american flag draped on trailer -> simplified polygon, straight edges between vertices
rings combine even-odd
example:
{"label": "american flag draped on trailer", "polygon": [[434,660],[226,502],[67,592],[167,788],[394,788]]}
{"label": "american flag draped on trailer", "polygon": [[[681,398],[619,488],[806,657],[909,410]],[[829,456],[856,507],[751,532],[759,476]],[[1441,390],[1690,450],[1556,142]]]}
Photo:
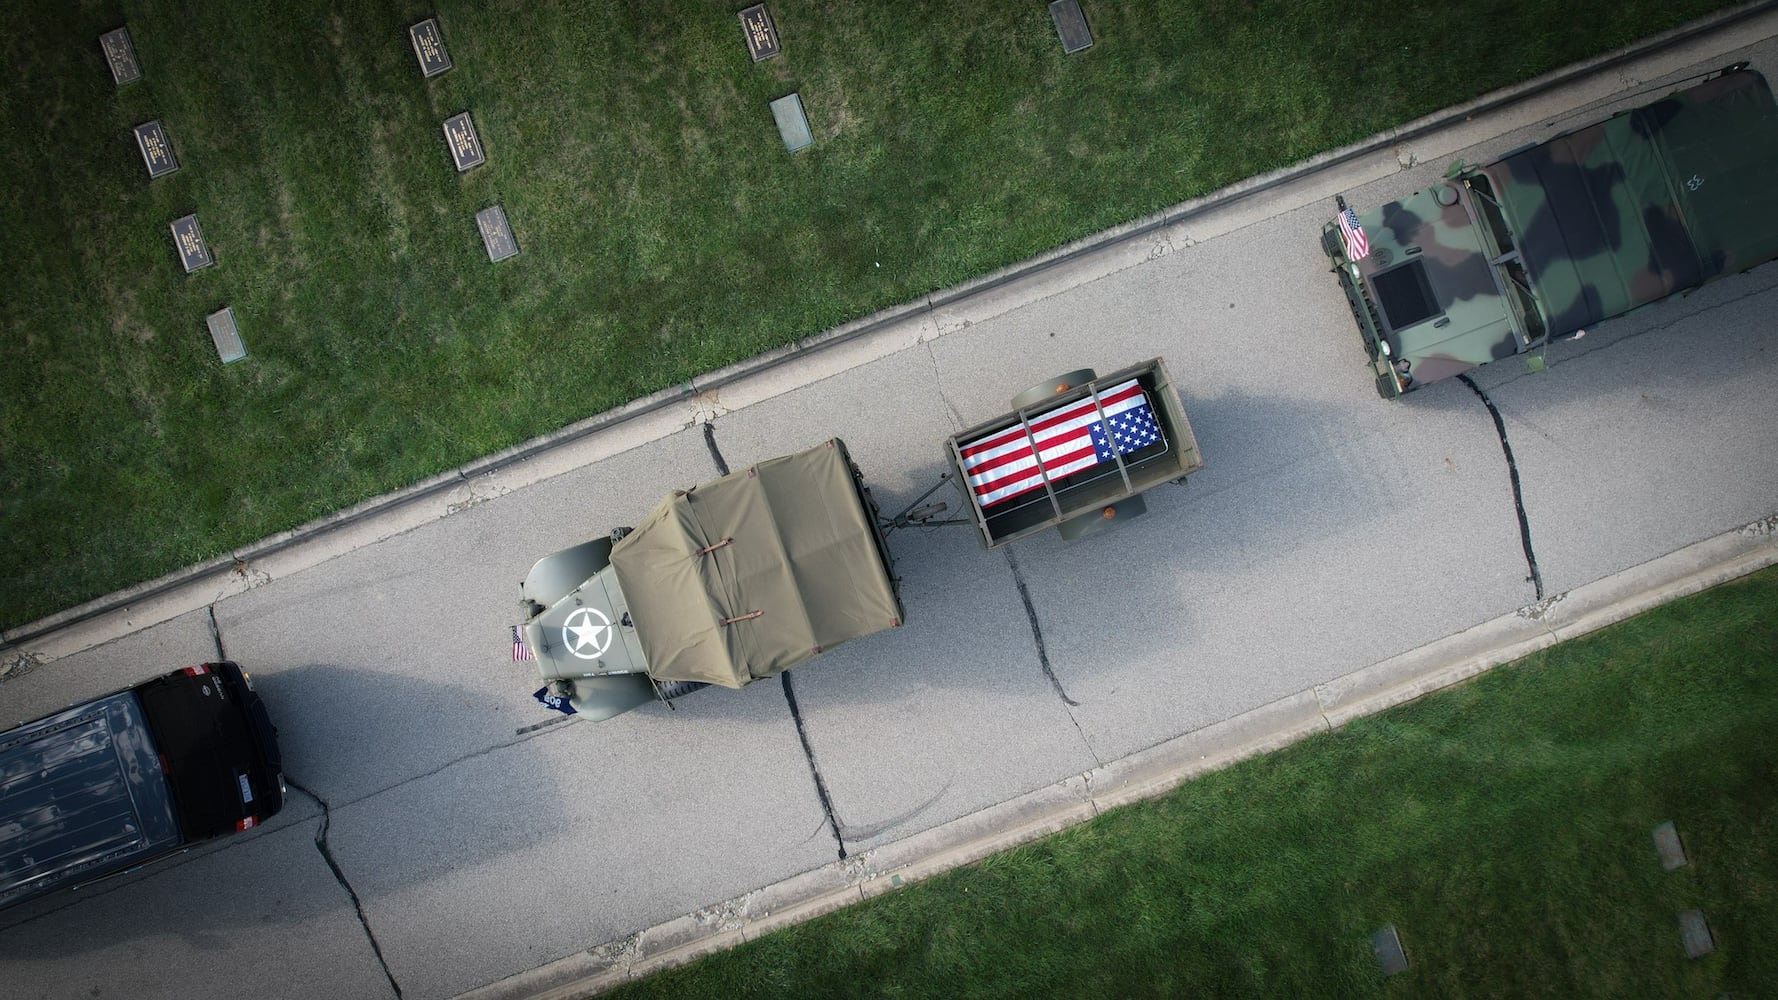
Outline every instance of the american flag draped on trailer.
{"label": "american flag draped on trailer", "polygon": [[1046,476],[1051,482],[1111,460],[1114,454],[1123,455],[1165,440],[1149,399],[1137,380],[1131,379],[1097,393],[1097,407],[1092,396],[1052,412],[1039,415],[1025,423],[958,445],[970,491],[984,510],[1021,494],[1042,488]]}

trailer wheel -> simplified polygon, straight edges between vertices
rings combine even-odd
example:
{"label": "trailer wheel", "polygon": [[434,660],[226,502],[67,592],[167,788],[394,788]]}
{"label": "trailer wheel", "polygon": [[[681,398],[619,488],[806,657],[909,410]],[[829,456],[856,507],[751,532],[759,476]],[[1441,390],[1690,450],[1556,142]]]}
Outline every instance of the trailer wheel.
{"label": "trailer wheel", "polygon": [[671,700],[709,686],[708,683],[679,681],[680,682],[671,682],[657,683],[656,687],[660,697],[664,700]]}

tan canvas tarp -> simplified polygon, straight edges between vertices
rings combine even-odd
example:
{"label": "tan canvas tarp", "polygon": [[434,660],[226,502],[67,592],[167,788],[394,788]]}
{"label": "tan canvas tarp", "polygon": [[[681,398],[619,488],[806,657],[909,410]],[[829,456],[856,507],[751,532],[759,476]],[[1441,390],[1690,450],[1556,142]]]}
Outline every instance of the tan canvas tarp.
{"label": "tan canvas tarp", "polygon": [[611,560],[630,608],[652,677],[661,681],[699,681],[735,688],[776,674],[842,642],[900,624],[902,613],[877,543],[875,529],[855,487],[843,443],[836,438],[801,453],[770,460],[667,498],[612,550]]}

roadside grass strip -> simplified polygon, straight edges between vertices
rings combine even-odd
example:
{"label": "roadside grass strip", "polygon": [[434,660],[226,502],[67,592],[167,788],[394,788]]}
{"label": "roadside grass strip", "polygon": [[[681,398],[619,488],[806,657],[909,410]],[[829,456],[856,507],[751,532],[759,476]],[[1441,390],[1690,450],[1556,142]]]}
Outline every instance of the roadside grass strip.
{"label": "roadside grass strip", "polygon": [[[1020,997],[1149,996],[1452,997],[1699,997],[1768,995],[1778,973],[1778,791],[1778,568],[1770,568],[1488,672],[1469,682],[1192,781],[1159,799],[1109,811],[1087,824],[615,990],[608,997]],[[1408,967],[1386,978],[1371,935],[1395,929]],[[1670,868],[1658,827],[1672,821],[1689,859]],[[1706,919],[1714,950],[1689,958]]]}
{"label": "roadside grass strip", "polygon": [[[706,372],[1034,256],[1059,245],[1688,21],[1725,5],[1715,0],[1580,0],[1558,5],[1344,4],[1326,0],[1088,5],[1094,45],[1066,56],[1044,3],[922,5],[771,3],[780,53],[753,63],[732,7],[688,0],[499,6],[444,0],[431,13],[450,67],[426,78],[409,31],[428,9],[398,5],[80,4],[27,0],[0,9],[0,62],[8,71],[0,145],[11,154],[0,214],[14,266],[0,302],[0,625],[10,628],[314,520]],[[768,106],[793,91],[801,96],[812,144],[788,154]],[[123,24],[131,36],[141,76],[117,84],[98,39]],[[210,263],[186,273],[168,225],[197,218]],[[211,340],[204,319],[225,308],[245,347]],[[474,122],[454,140],[470,160],[453,161],[444,122]],[[148,170],[135,128],[159,125]]]}

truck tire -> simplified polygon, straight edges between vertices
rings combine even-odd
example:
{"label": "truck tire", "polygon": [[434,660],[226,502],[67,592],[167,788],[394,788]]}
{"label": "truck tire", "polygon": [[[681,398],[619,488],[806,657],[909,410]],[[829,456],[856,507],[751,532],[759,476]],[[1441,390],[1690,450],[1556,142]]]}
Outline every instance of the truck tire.
{"label": "truck tire", "polygon": [[676,681],[674,682],[657,682],[656,686],[660,697],[664,700],[671,700],[709,686],[706,682],[696,682]]}

